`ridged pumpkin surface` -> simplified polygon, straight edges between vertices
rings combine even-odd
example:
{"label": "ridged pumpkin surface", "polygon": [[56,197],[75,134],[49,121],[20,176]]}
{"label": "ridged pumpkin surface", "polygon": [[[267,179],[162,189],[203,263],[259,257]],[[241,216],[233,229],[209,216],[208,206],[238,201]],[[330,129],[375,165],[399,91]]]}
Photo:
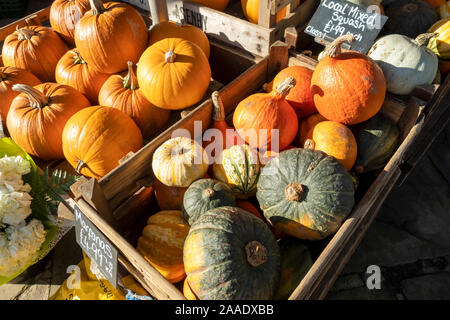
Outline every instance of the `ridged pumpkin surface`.
{"label": "ridged pumpkin surface", "polygon": [[186,274],[191,289],[200,300],[263,300],[272,298],[278,286],[280,277],[280,254],[278,245],[273,235],[265,223],[253,215],[241,209],[233,207],[221,207],[209,211],[202,215],[191,227],[185,242],[183,254]]}
{"label": "ridged pumpkin surface", "polygon": [[271,160],[262,170],[258,183],[257,198],[266,219],[270,221],[275,228],[290,236],[307,240],[320,240],[336,232],[344,220],[351,211],[354,203],[354,186],[351,178],[347,171],[335,158],[328,156],[321,152],[297,148],[281,152],[278,157]]}
{"label": "ridged pumpkin surface", "polygon": [[138,240],[137,250],[170,282],[175,283],[184,279],[185,275],[183,260],[183,250],[184,242],[189,231],[189,224],[184,220],[182,211],[173,211],[161,211],[153,215],[148,219],[147,224],[143,230],[142,235]]}
{"label": "ridged pumpkin surface", "polygon": [[218,207],[227,206],[235,206],[235,198],[232,189],[226,184],[214,179],[201,179],[192,183],[187,190],[183,199],[183,215],[191,226],[201,215],[210,210]]}
{"label": "ridged pumpkin surface", "polygon": [[312,128],[310,133],[311,139],[306,141],[303,148],[309,148],[313,150],[320,151],[334,157],[349,171],[353,166],[356,160],[357,154],[357,145],[356,140],[351,130],[341,123],[330,121],[322,121]]}
{"label": "ridged pumpkin surface", "polygon": [[260,161],[258,152],[256,150],[252,150],[249,146],[244,144],[245,145],[237,145],[223,151],[221,155],[219,155],[219,161],[213,164],[213,175],[215,179],[227,183],[233,190],[237,198],[247,198],[255,194],[258,179],[260,171]]}

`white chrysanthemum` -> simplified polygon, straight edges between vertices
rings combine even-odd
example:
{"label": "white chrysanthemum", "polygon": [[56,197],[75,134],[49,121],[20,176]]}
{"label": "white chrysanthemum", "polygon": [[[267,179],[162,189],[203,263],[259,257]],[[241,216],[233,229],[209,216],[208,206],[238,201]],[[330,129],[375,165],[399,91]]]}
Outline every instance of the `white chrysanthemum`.
{"label": "white chrysanthemum", "polygon": [[0,176],[2,176],[6,177],[10,175],[19,175],[21,176],[27,174],[31,171],[31,165],[29,161],[25,159],[20,156],[11,156],[9,157],[5,155],[5,157],[1,158],[0,159]]}
{"label": "white chrysanthemum", "polygon": [[33,219],[26,226],[25,223],[18,226],[9,226],[4,232],[0,232],[0,276],[10,276],[17,272],[36,259],[41,246],[45,240],[46,232],[43,225],[39,220]]}
{"label": "white chrysanthemum", "polygon": [[24,192],[13,192],[6,194],[0,194],[0,222],[4,224],[14,225],[18,225],[24,220],[32,213],[31,209],[31,205],[32,197],[28,193]]}

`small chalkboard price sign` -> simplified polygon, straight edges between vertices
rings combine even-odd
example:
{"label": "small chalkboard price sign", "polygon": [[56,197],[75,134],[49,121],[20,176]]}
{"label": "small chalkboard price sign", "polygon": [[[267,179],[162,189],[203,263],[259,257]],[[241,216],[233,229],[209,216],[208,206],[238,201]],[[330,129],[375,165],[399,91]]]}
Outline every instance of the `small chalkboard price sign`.
{"label": "small chalkboard price sign", "polygon": [[77,206],[74,207],[75,215],[75,221],[76,241],[89,258],[97,264],[98,268],[106,279],[117,289],[117,267],[118,253],[116,249],[84,214]]}
{"label": "small chalkboard price sign", "polygon": [[345,0],[321,0],[321,2],[305,30],[305,33],[324,40],[327,42],[331,42],[340,36],[351,33],[354,37],[354,42],[349,45],[344,43],[343,48],[357,51],[366,54],[375,41],[378,34],[386,22],[388,18],[380,14],[377,6],[366,7],[355,4]]}

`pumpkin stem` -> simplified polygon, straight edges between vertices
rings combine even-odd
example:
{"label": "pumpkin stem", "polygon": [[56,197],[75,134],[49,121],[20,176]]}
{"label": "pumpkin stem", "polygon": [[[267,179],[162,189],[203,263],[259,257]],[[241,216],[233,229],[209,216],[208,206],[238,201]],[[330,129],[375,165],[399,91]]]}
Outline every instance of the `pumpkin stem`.
{"label": "pumpkin stem", "polygon": [[124,88],[128,88],[131,90],[135,90],[139,88],[137,81],[137,79],[134,70],[133,65],[134,64],[130,61],[127,62],[128,67],[128,71],[127,75],[123,78],[123,84]]}
{"label": "pumpkin stem", "polygon": [[439,35],[438,33],[425,33],[418,35],[415,40],[415,41],[419,47],[421,47],[427,44],[430,39]]}
{"label": "pumpkin stem", "polygon": [[290,183],[286,186],[285,191],[285,195],[288,200],[292,201],[299,202],[302,200],[304,192],[301,184],[297,183],[293,182],[295,183]]}
{"label": "pumpkin stem", "polygon": [[314,150],[315,146],[315,142],[311,139],[307,139],[304,143],[304,144],[303,148],[306,149],[310,150]]}
{"label": "pumpkin stem", "polygon": [[89,0],[90,5],[92,12],[93,15],[101,14],[102,13],[106,11],[106,10],[103,5],[103,3],[99,0]]}
{"label": "pumpkin stem", "polygon": [[276,92],[280,94],[285,97],[286,96],[288,95],[291,89],[295,86],[296,82],[294,78],[292,77],[288,77],[279,84],[276,88]]}
{"label": "pumpkin stem", "polygon": [[74,65],[79,64],[86,64],[86,63],[82,58],[79,52],[77,51],[79,50],[75,50],[71,51],[75,54],[73,57],[74,61]]}
{"label": "pumpkin stem", "polygon": [[350,42],[350,43],[354,41],[354,36],[350,34],[348,34],[339,37],[329,44],[325,49],[325,54],[330,57],[333,58],[340,54],[341,54],[341,45],[345,42]]}
{"label": "pumpkin stem", "polygon": [[27,96],[31,107],[40,109],[48,105],[48,98],[43,95],[40,91],[28,85],[22,84],[14,84],[12,87],[13,90],[18,92],[25,93]]}
{"label": "pumpkin stem", "polygon": [[171,49],[170,51],[166,52],[165,57],[165,61],[168,63],[173,63],[175,61],[176,55]]}
{"label": "pumpkin stem", "polygon": [[18,29],[20,28],[17,26],[16,25],[16,30],[18,33],[18,40],[29,40],[34,36],[39,36],[39,33],[34,30],[26,28],[26,27]]}
{"label": "pumpkin stem", "polygon": [[75,169],[78,174],[81,174],[81,169],[84,169],[82,168],[87,167],[87,164],[81,160],[78,160],[77,166],[76,169]]}
{"label": "pumpkin stem", "polygon": [[213,188],[209,188],[207,189],[206,189],[203,191],[204,195],[208,198],[210,198],[214,196],[215,192]]}
{"label": "pumpkin stem", "polygon": [[247,260],[251,266],[256,267],[257,267],[267,261],[267,250],[260,242],[256,241],[250,241],[245,247],[246,254],[247,258]]}
{"label": "pumpkin stem", "polygon": [[225,119],[225,115],[223,103],[222,99],[221,99],[218,91],[214,91],[212,94],[213,109],[213,113],[212,115],[213,121],[224,121]]}

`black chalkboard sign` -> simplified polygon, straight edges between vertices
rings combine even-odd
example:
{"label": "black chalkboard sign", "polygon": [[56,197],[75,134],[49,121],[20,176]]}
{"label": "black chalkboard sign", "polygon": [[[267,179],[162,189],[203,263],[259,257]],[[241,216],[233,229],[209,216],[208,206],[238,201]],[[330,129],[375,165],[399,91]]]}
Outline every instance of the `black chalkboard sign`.
{"label": "black chalkboard sign", "polygon": [[375,41],[378,34],[388,18],[379,13],[378,7],[372,6],[367,8],[350,2],[345,0],[322,0],[319,6],[305,30],[306,33],[315,37],[323,39],[329,43],[340,36],[347,34],[353,34],[355,41],[349,45],[344,44],[342,48],[358,51],[366,54]]}
{"label": "black chalkboard sign", "polygon": [[105,278],[117,289],[117,261],[118,253],[116,249],[87,217],[83,213],[76,205],[75,207],[75,221],[76,241],[89,258],[97,264],[98,268]]}

